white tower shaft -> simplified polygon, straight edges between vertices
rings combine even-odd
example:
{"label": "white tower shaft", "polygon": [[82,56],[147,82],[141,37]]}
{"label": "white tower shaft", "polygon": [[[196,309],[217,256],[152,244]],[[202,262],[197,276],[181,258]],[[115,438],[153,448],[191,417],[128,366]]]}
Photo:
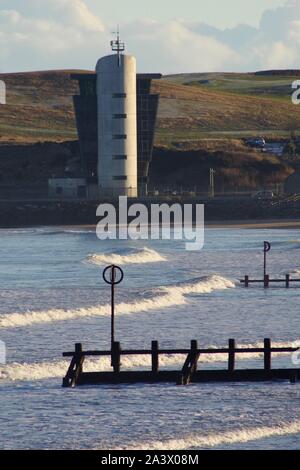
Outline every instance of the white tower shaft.
{"label": "white tower shaft", "polygon": [[136,61],[134,57],[125,55],[110,55],[99,60],[96,68],[97,76],[98,116],[98,183],[101,196],[114,197],[122,196],[137,197],[137,115],[136,92]]}

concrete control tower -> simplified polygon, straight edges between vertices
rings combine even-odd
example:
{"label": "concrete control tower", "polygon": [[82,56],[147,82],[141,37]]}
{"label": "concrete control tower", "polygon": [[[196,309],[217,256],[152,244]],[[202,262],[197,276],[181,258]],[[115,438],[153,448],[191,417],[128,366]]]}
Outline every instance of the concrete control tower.
{"label": "concrete control tower", "polygon": [[111,42],[112,50],[117,53],[104,57],[99,60],[96,67],[97,81],[98,138],[98,181],[100,197],[116,197],[120,196],[137,197],[137,90],[136,61],[134,57],[123,54],[125,47],[117,34],[117,39]]}

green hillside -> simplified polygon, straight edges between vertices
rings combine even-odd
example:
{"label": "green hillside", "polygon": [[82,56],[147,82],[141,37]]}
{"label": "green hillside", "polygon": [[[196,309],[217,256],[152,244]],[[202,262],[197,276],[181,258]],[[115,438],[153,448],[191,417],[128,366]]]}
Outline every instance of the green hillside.
{"label": "green hillside", "polygon": [[285,73],[281,75],[260,75],[252,73],[247,74],[227,73],[213,73],[209,74],[187,74],[164,77],[168,80],[174,83],[183,84],[187,86],[206,88],[208,90],[228,92],[245,95],[266,97],[286,101],[290,101],[291,89],[291,83],[300,77],[296,75],[286,75]]}
{"label": "green hillside", "polygon": [[[161,95],[155,145],[172,146],[179,143],[188,142],[194,145],[202,139],[237,138],[260,134],[274,138],[286,137],[292,131],[300,131],[300,108],[291,103],[291,84],[294,80],[299,79],[298,72],[289,73],[284,70],[273,75],[210,73],[212,74],[187,74],[167,76],[161,80],[153,82],[153,90]],[[77,83],[70,79],[70,71],[38,72],[0,75],[0,79],[6,81],[7,91],[7,106],[0,106],[0,141],[21,143],[26,142],[61,141],[76,139],[77,135],[73,107],[72,96],[78,92]]]}
{"label": "green hillside", "polygon": [[299,79],[298,74],[290,75],[283,71],[277,75],[235,74],[223,74],[219,73],[203,74],[187,74],[167,76],[157,87],[157,91],[161,92],[160,120],[161,125],[158,131],[158,140],[169,146],[173,141],[195,141],[208,138],[238,138],[259,135],[272,138],[287,137],[291,131],[300,130],[300,108],[291,103],[292,81]]}
{"label": "green hillside", "polygon": [[[245,144],[243,137],[261,135],[275,139],[280,139],[300,130],[300,108],[291,103],[291,83],[299,77],[299,72],[290,73],[282,71],[275,74],[258,75],[254,74],[186,74],[169,76],[153,82],[153,92],[160,93],[160,100],[153,161],[151,168],[151,185],[192,187],[197,186],[206,191],[209,180],[209,170],[212,166],[216,171],[216,187],[222,190],[253,190],[260,187],[280,185],[299,165],[298,150],[289,157],[282,158],[253,149]],[[79,150],[76,144],[77,134],[73,103],[73,95],[78,93],[78,84],[69,77],[73,71],[65,70],[0,75],[0,79],[5,81],[7,89],[7,105],[0,105],[0,172],[0,181],[22,184],[41,182],[45,183],[50,175],[63,176],[69,163],[79,160]]]}

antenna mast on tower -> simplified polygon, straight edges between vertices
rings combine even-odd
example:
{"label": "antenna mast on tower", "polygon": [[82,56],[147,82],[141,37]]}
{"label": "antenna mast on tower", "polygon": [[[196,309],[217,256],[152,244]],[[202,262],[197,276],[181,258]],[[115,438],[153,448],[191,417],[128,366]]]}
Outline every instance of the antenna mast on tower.
{"label": "antenna mast on tower", "polygon": [[111,33],[116,35],[116,39],[111,41],[111,45],[112,51],[117,52],[118,58],[118,63],[119,67],[121,64],[120,57],[121,57],[121,53],[125,51],[125,43],[120,40],[120,39],[119,24],[116,32]]}

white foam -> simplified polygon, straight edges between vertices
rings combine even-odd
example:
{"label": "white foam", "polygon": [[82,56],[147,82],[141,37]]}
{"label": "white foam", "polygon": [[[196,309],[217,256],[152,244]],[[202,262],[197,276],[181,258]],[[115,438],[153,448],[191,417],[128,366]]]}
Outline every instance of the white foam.
{"label": "white foam", "polygon": [[212,275],[214,276],[209,276],[192,280],[191,281],[179,283],[174,285],[166,286],[159,288],[162,292],[165,292],[169,294],[180,295],[197,294],[201,294],[210,293],[216,290],[223,290],[229,288],[234,288],[235,284],[230,280],[223,277],[216,275]]}
{"label": "white foam", "polygon": [[294,277],[300,277],[300,270],[296,269],[294,270],[289,273],[287,273]]}
{"label": "white foam", "polygon": [[[235,287],[234,283],[230,280],[215,275],[213,276],[175,285],[160,287],[152,298],[139,300],[131,303],[123,303],[117,304],[115,310],[118,315],[126,315],[140,312],[145,312],[182,305],[186,303],[185,295],[192,294],[201,294],[210,293],[216,290],[221,290]],[[55,309],[51,309],[47,311],[31,311],[24,313],[18,313],[4,314],[0,316],[0,328],[7,328],[22,327],[40,323],[48,323],[94,316],[109,316],[111,313],[109,304],[71,310]]]}
{"label": "white foam", "polygon": [[300,431],[300,421],[297,421],[289,423],[280,423],[275,426],[268,426],[238,429],[233,431],[205,435],[201,435],[201,432],[188,435],[184,437],[171,439],[162,441],[154,441],[134,443],[129,446],[117,449],[136,450],[182,450],[219,447],[220,446],[251,442],[272,437],[298,434]]}
{"label": "white foam", "polygon": [[10,363],[4,366],[0,366],[0,379],[6,381],[33,381],[54,378],[59,377],[63,377],[66,373],[68,366],[68,361],[61,361],[59,362],[50,362],[34,363],[30,364],[26,363]]}
{"label": "white foam", "polygon": [[88,256],[87,262],[98,265],[115,264],[121,265],[134,264],[143,264],[148,263],[163,262],[167,259],[154,250],[145,247],[141,250],[130,254],[120,254],[116,253],[106,254],[93,254]]}
{"label": "white foam", "polygon": [[[71,358],[69,360],[55,361],[51,362],[29,363],[10,363],[6,365],[0,366],[0,380],[13,381],[34,381],[55,378],[62,378],[66,374]],[[110,358],[109,356],[96,359],[87,358],[84,362],[84,372],[93,372],[97,371],[102,372],[111,371]],[[150,368],[151,360],[150,356],[147,355],[143,356],[132,356],[122,357],[121,365],[124,370],[144,367]],[[184,356],[161,356],[160,361],[160,366],[166,366],[184,362]]]}
{"label": "white foam", "polygon": [[[61,378],[65,375],[71,359],[67,360],[35,363],[10,363],[6,365],[0,366],[0,380],[15,381],[34,381],[55,378]],[[141,356],[123,356],[121,363],[123,371],[137,368],[151,368],[151,359],[150,355],[143,355]],[[88,372],[99,371],[111,371],[110,357],[102,357],[98,359],[85,358],[84,367],[84,371]],[[161,368],[168,367],[176,367],[180,371],[185,359],[185,355],[160,355],[159,362]],[[212,354],[201,355],[199,365],[220,362],[227,362],[228,358],[228,354],[225,353],[216,355]],[[237,360],[246,360],[259,358],[263,357],[261,353],[246,353],[244,354],[237,354]],[[263,347],[263,343],[257,343],[255,344],[249,344],[237,345],[242,348],[259,348]],[[273,347],[290,347],[294,345],[280,342],[273,343]],[[286,355],[286,353],[277,353],[272,356]],[[218,348],[215,346],[209,346],[213,349]]]}
{"label": "white foam", "polygon": [[[202,355],[201,358],[202,361],[210,363],[220,362],[224,362],[228,361],[228,353],[221,353],[219,354],[212,354]],[[251,352],[245,353],[236,353],[236,361],[246,360],[263,359],[264,355],[263,353]],[[264,342],[258,342],[253,344],[236,344],[236,347],[240,349],[260,349],[264,347]],[[272,342],[272,348],[295,348],[295,342],[289,342],[291,343],[283,342]],[[272,352],[272,358],[283,357],[287,357],[289,353],[283,352]],[[221,348],[216,346],[212,346],[208,349],[216,349]],[[221,347],[225,349],[229,345]]]}

